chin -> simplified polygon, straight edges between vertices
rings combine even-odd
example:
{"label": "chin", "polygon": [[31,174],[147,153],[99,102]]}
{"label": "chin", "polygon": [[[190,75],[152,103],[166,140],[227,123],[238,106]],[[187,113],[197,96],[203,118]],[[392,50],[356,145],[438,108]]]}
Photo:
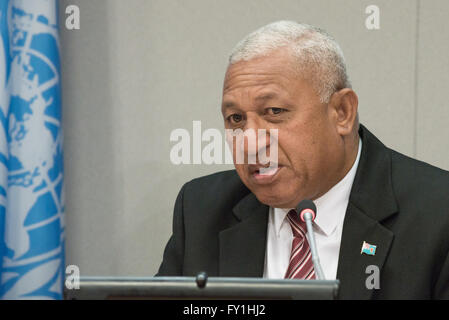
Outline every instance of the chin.
{"label": "chin", "polygon": [[244,183],[251,191],[257,198],[260,202],[264,204],[272,207],[281,208],[291,208],[296,207],[297,203],[295,202],[298,197],[298,192],[294,192],[299,188],[292,188],[291,183],[285,181],[292,181],[289,179],[283,179],[265,185],[257,184],[253,183],[249,177],[245,176],[245,179],[241,179]]}
{"label": "chin", "polygon": [[256,196],[259,201],[264,204],[272,207],[279,208],[291,208],[296,206],[296,204],[292,204],[295,202],[291,200],[291,198],[286,195],[281,194],[274,192],[266,193],[268,192],[255,191],[257,192],[253,192]]}

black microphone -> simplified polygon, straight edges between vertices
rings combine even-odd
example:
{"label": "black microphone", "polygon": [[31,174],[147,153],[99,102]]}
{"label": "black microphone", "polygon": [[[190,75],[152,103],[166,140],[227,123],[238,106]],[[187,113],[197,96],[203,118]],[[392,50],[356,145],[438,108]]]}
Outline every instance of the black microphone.
{"label": "black microphone", "polygon": [[325,278],[320,264],[319,257],[317,252],[315,240],[312,223],[315,219],[317,210],[315,205],[313,201],[306,199],[300,202],[296,207],[296,211],[299,217],[302,221],[306,223],[309,239],[309,243],[311,251],[312,259],[317,276],[318,280],[324,280]]}

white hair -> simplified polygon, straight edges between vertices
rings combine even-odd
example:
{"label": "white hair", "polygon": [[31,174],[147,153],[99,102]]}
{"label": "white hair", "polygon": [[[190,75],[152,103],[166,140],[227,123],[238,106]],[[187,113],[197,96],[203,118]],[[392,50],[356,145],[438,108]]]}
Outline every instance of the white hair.
{"label": "white hair", "polygon": [[322,29],[306,24],[302,24],[292,21],[278,21],[262,27],[250,34],[240,41],[232,51],[229,58],[229,66],[240,61],[247,61],[257,57],[267,55],[272,51],[282,47],[286,47],[290,49],[297,62],[296,65],[299,72],[310,81],[320,97],[321,103],[327,103],[334,92],[343,88],[351,88],[351,84],[347,75],[345,61],[342,50],[335,40]]}

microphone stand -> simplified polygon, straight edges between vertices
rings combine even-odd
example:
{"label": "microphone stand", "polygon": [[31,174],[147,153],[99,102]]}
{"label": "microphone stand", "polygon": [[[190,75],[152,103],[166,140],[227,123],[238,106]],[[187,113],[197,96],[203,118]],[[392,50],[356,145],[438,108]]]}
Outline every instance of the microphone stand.
{"label": "microphone stand", "polygon": [[324,274],[321,267],[318,254],[317,252],[315,240],[312,223],[313,216],[311,212],[307,210],[303,215],[304,220],[306,224],[309,237],[309,243],[311,251],[312,259],[316,273],[317,277],[317,280],[325,280]]}

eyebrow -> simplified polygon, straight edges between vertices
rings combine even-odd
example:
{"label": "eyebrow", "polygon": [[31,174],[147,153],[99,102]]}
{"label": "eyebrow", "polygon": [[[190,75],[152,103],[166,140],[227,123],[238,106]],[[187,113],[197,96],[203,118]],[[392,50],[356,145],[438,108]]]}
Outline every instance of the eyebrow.
{"label": "eyebrow", "polygon": [[[256,101],[265,101],[277,98],[277,94],[273,93],[265,93],[255,98]],[[223,110],[231,107],[235,107],[236,106],[234,102],[230,101],[226,102],[225,101],[222,105],[222,108]]]}
{"label": "eyebrow", "polygon": [[226,110],[224,109],[230,108],[235,106],[235,103],[233,102],[224,102],[222,105],[222,110]]}
{"label": "eyebrow", "polygon": [[256,101],[264,101],[272,99],[277,98],[277,95],[274,93],[265,93],[267,94],[262,94],[262,95],[255,98]]}

